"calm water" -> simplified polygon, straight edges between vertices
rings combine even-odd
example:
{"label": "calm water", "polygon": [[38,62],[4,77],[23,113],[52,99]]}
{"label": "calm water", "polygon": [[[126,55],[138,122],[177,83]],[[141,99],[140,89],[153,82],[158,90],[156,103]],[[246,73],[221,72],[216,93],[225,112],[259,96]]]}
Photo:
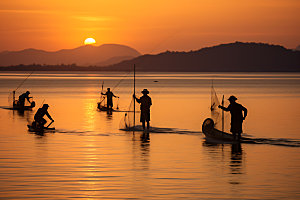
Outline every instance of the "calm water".
{"label": "calm water", "polygon": [[[160,128],[172,128],[170,132],[152,133],[148,143],[139,141],[140,133],[133,134],[119,130],[119,124],[124,113],[116,112],[111,115],[95,110],[103,80],[105,87],[115,88],[114,93],[121,98],[113,102],[125,111],[129,105],[132,93],[132,78],[130,74],[122,73],[74,73],[36,72],[18,89],[17,94],[30,90],[38,107],[44,102],[50,105],[49,112],[55,120],[54,126],[58,130],[54,133],[47,133],[43,136],[29,133],[25,126],[32,120],[35,110],[20,113],[5,109],[0,109],[0,199],[71,199],[75,198],[90,199],[259,199],[300,199],[300,104],[300,74],[272,73],[223,73],[219,74],[203,73],[137,73],[137,92],[147,87],[153,102],[151,113],[151,125]],[[239,147],[229,144],[219,145],[206,143],[201,131],[202,122],[210,115],[210,89],[212,81],[220,98],[224,94],[226,99],[233,94],[237,96],[241,104],[248,108],[249,113],[244,125],[244,132],[258,144],[243,144]],[[18,72],[16,73],[0,73],[0,107],[9,106],[10,93],[24,80],[28,73]]]}

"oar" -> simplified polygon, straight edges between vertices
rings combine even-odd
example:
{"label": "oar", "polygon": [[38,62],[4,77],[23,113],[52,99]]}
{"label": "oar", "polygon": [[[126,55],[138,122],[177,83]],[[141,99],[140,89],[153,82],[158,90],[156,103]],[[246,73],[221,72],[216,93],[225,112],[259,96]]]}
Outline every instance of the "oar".
{"label": "oar", "polygon": [[51,124],[50,122],[46,128],[50,128],[48,127],[55,121],[51,121]]}

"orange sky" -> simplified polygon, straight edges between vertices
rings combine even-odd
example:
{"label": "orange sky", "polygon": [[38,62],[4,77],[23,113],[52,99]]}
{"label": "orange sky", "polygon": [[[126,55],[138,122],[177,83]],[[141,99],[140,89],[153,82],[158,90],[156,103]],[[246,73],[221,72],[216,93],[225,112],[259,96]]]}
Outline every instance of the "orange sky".
{"label": "orange sky", "polygon": [[19,50],[27,48],[34,48],[53,51],[65,48],[74,48],[83,44],[84,39],[91,37],[95,38],[98,45],[105,43],[115,43],[128,45],[143,53],[155,53],[167,50],[193,50],[212,45],[237,41],[256,41],[282,45],[288,48],[294,48],[300,44],[300,0],[126,0],[46,0],[1,0],[0,5],[0,51],[9,50]]}

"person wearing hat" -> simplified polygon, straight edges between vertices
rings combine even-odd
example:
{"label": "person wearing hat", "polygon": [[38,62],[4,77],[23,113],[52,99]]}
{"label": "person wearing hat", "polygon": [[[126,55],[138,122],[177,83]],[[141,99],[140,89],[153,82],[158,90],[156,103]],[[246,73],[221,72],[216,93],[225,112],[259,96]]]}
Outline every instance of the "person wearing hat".
{"label": "person wearing hat", "polygon": [[33,97],[29,97],[30,92],[28,91],[26,91],[26,92],[20,95],[19,98],[18,105],[19,103],[20,108],[24,108],[25,104],[26,99],[30,104],[31,102],[30,103],[30,98],[31,98]]}
{"label": "person wearing hat", "polygon": [[140,118],[140,122],[142,122],[143,129],[145,132],[145,122],[147,122],[147,138],[149,135],[149,130],[150,124],[149,126],[150,118],[150,108],[152,104],[152,101],[150,97],[148,96],[149,92],[147,89],[145,89],[141,92],[143,95],[143,96],[139,98],[135,97],[135,95],[133,96],[140,105],[141,114]]}
{"label": "person wearing hat", "polygon": [[40,126],[44,126],[45,125],[47,121],[43,118],[45,115],[51,120],[52,120],[53,123],[54,121],[48,112],[48,109],[49,105],[47,104],[43,104],[42,108],[39,108],[34,117],[35,122],[39,124]]}
{"label": "person wearing hat", "polygon": [[113,94],[114,93],[110,91],[110,88],[107,88],[107,92],[105,93],[103,93],[101,92],[102,95],[106,95],[107,97],[107,109],[108,113],[110,111],[112,111],[113,105],[113,97],[118,98],[120,97],[118,97]]}
{"label": "person wearing hat", "polygon": [[[236,103],[237,98],[234,96],[230,96],[228,100],[229,100],[230,103],[228,107],[227,108],[220,105],[218,107],[225,111],[229,111],[231,115],[231,127],[230,131],[232,132],[234,139],[240,141],[241,137],[242,129],[242,124],[245,119],[247,115],[247,109],[243,106],[240,104]],[[239,137],[236,137],[237,136]]]}

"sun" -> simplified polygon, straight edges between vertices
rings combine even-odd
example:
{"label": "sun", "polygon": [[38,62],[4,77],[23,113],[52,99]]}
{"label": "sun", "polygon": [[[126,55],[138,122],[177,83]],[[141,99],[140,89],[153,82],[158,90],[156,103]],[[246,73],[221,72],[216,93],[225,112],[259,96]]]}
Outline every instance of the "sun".
{"label": "sun", "polygon": [[86,40],[85,38],[84,44],[87,45],[95,44],[96,43],[95,39],[91,38],[87,38]]}

